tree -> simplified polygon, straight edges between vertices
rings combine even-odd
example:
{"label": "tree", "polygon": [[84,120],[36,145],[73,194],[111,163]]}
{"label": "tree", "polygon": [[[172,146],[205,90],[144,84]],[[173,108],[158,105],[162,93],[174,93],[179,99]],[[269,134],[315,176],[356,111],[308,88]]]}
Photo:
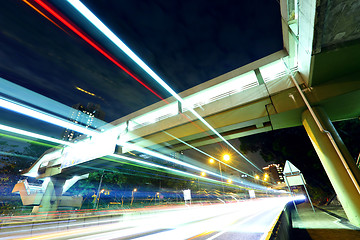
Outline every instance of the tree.
{"label": "tree", "polygon": [[[240,139],[240,148],[244,153],[249,152],[259,152],[266,162],[268,162],[284,164],[286,160],[290,161],[301,170],[308,184],[312,185],[311,189],[315,191],[319,188],[323,189],[327,193],[320,196],[316,200],[320,201],[327,198],[334,193],[327,176],[315,151],[303,127],[295,127],[293,128],[277,130],[261,134],[253,135],[241,138]],[[310,195],[314,197],[315,193]]]}
{"label": "tree", "polygon": [[336,122],[334,125],[343,141],[347,147],[354,160],[359,156],[360,150],[360,119],[352,119],[352,120]]}
{"label": "tree", "polygon": [[[240,138],[240,149],[244,152],[259,152],[266,162],[272,162],[285,164],[286,159],[290,161],[301,170],[308,184],[311,185],[309,189],[313,194],[311,195],[317,195],[319,200],[329,197],[333,193],[333,189],[327,176],[304,128],[302,127],[295,127],[293,128],[277,130],[265,133]],[[337,122],[334,125],[354,159],[355,160],[359,153],[360,149],[360,126],[359,119],[353,119],[353,120]]]}

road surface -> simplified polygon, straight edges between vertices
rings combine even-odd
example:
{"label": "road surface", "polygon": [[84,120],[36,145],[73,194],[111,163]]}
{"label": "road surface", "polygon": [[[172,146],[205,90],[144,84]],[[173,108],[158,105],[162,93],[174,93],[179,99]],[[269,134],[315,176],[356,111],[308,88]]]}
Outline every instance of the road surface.
{"label": "road surface", "polygon": [[170,208],[159,211],[140,211],[114,218],[99,219],[97,222],[91,221],[85,223],[84,219],[79,218],[66,221],[41,223],[31,226],[31,232],[28,225],[33,223],[25,223],[12,229],[8,228],[3,228],[6,232],[0,231],[0,239],[73,239],[80,240],[99,239],[103,240],[108,239],[135,239],[139,240],[146,239],[196,239],[200,240],[223,239],[242,239],[251,240],[266,239],[271,229],[285,205],[291,199],[287,198],[268,198],[266,199],[257,199],[233,203],[196,206],[186,206],[174,209]]}

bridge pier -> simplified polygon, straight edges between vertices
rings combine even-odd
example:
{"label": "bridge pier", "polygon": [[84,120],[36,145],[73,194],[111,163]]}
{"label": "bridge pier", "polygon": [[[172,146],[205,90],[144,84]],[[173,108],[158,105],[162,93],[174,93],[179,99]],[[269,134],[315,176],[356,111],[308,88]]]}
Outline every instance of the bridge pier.
{"label": "bridge pier", "polygon": [[360,189],[359,185],[360,181],[360,172],[350,154],[324,110],[320,108],[312,108],[304,111],[302,115],[302,122],[326,172],[342,206],[350,222],[354,225],[360,227]]}
{"label": "bridge pier", "polygon": [[46,212],[46,214],[48,214],[52,212],[57,211],[63,188],[65,181],[65,179],[63,179],[51,177],[43,196],[38,209],[38,212]]}

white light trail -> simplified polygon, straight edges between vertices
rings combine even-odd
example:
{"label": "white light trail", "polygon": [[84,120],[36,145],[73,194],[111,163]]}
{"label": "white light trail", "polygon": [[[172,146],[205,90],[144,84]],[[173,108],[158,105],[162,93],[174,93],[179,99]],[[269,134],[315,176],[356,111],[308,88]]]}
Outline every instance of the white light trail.
{"label": "white light trail", "polygon": [[92,136],[98,134],[98,132],[87,129],[69,121],[52,116],[48,114],[21,104],[15,102],[10,100],[5,99],[1,97],[0,98],[0,107],[19,113],[39,120],[65,128],[70,129],[83,134]]}
{"label": "white light trail", "polygon": [[63,145],[71,145],[72,143],[64,141],[46,136],[23,130],[15,128],[0,124],[0,130],[18,134],[24,136],[30,137],[32,138],[44,140],[50,142],[57,143]]}
{"label": "white light trail", "polygon": [[[187,163],[182,161],[177,160],[173,158],[167,156],[160,153],[143,148],[138,146],[134,144],[122,142],[119,141],[118,144],[121,146],[138,151],[164,160],[170,162],[186,167],[193,169],[200,172],[205,172],[209,174],[217,177],[221,177],[220,175],[204,169]],[[194,176],[199,177],[199,176],[194,175]]]}
{"label": "white light trail", "polygon": [[[112,154],[108,156],[110,156],[130,161],[138,163],[171,171],[177,174],[184,175],[184,174],[190,177],[198,178],[207,181],[224,184],[229,187],[242,187],[260,190],[264,190],[267,189],[263,186],[248,182],[239,181],[235,179],[233,179],[231,184],[227,183],[223,181],[216,180],[203,176],[189,173],[160,165],[128,157],[121,155]],[[204,172],[210,175],[217,177],[221,179],[225,177],[218,174],[208,170],[177,160],[157,152],[152,151],[138,146],[134,144],[127,143],[123,143],[119,141],[118,144],[127,148],[131,148],[134,150],[156,157],[164,160],[170,162],[199,171],[199,173]]]}
{"label": "white light trail", "polygon": [[232,168],[232,169],[242,173],[250,177],[255,178],[255,177],[244,172],[232,166],[225,163],[205,152],[180,139],[165,131],[164,132],[164,133],[170,136],[184,144],[201,153],[219,162],[228,167]]}
{"label": "white light trail", "polygon": [[[82,3],[78,0],[66,0],[87,19],[99,30],[127,55],[157,82],[177,100],[184,106],[186,105],[184,100],[149,67],[129,48],[104,24]],[[214,133],[224,142],[244,159],[254,167],[260,171],[263,172],[263,171],[251,162],[246,156],[241,153],[233,146],[219,133],[203,118],[190,106],[189,111]]]}
{"label": "white light trail", "polygon": [[[146,165],[152,167],[164,169],[172,172],[178,175],[185,175],[189,177],[198,178],[204,181],[212,182],[220,184],[224,184],[226,182],[213,179],[207,177],[186,172],[172,168],[167,167],[157,164],[144,161],[129,157],[115,154],[112,154],[107,156],[109,156],[128,161],[138,163],[142,165]],[[200,172],[205,172],[209,174],[217,177],[221,179],[221,175],[195,166],[187,163],[182,162],[159,153],[148,150],[144,148],[138,147],[135,145],[130,144],[126,146],[131,148],[135,146],[138,149],[134,149],[134,150],[162,159],[166,161],[172,162],[189,168],[194,169]],[[226,184],[227,187],[234,187],[234,186],[238,187],[256,189],[261,191],[267,189],[263,186],[259,185],[248,182],[246,183],[234,179],[231,184],[227,183]]]}
{"label": "white light trail", "polygon": [[17,154],[8,152],[0,151],[0,154],[4,156],[12,156],[22,158],[26,158],[30,159],[37,160],[37,158],[32,156]]}
{"label": "white light trail", "polygon": [[[160,165],[153,163],[143,161],[133,158],[120,155],[112,154],[113,155],[109,155],[109,156],[120,159],[126,160],[132,162],[138,163],[142,165],[146,165],[152,167],[160,168],[166,170],[176,173],[180,175],[186,175],[189,177],[200,178],[206,181],[222,184],[222,182],[214,179],[204,177],[190,173],[175,169]],[[214,173],[212,173],[215,175],[218,175]],[[210,173],[212,172],[207,172]]]}
{"label": "white light trail", "polygon": [[[104,240],[118,238],[139,239],[213,239],[217,237],[220,239],[232,239],[245,238],[251,234],[259,238],[261,233],[261,240],[265,239],[278,217],[281,213],[286,205],[291,199],[287,198],[269,198],[233,203],[171,208],[167,206],[163,206],[161,210],[157,209],[137,210],[129,212],[123,211],[118,211],[121,215],[107,220],[99,218],[79,224],[78,221],[56,221],[58,228],[67,228],[67,231],[57,231],[52,225],[40,223],[30,225],[26,224],[21,225],[21,227],[33,226],[32,234],[27,233],[15,226],[5,226],[6,232],[2,234],[0,231],[0,236],[5,239],[75,239],[79,240],[96,239],[100,239]],[[10,231],[12,234],[7,237]],[[227,232],[230,235],[224,236]]]}

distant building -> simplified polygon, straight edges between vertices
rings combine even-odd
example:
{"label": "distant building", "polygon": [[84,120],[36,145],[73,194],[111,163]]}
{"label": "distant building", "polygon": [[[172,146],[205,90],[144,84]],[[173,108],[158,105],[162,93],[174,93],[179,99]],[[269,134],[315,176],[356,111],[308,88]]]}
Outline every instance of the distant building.
{"label": "distant building", "polygon": [[[68,119],[73,122],[88,128],[96,129],[99,126],[95,126],[94,121],[95,118],[102,120],[106,119],[105,118],[105,114],[103,110],[102,112],[100,105],[98,104],[88,103],[86,107],[79,103],[72,106],[73,110],[72,110]],[[62,135],[62,140],[69,141],[71,141],[76,138],[82,134],[74,131],[70,129],[65,129]]]}
{"label": "distant building", "polygon": [[264,172],[268,174],[270,179],[270,182],[274,182],[279,183],[280,181],[280,183],[284,182],[283,171],[283,167],[279,164],[271,164],[263,168]]}

